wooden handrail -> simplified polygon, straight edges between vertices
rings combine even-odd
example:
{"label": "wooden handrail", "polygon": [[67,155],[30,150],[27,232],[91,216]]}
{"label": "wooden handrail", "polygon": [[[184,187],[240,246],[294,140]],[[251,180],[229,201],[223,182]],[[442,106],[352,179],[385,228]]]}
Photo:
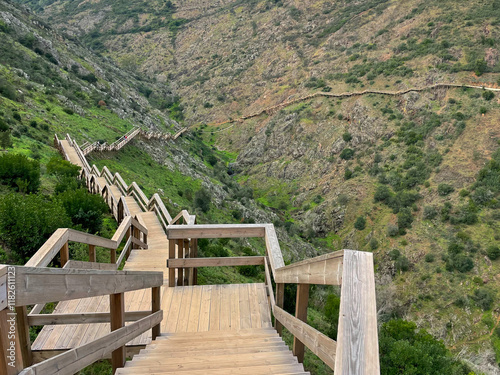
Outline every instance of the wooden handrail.
{"label": "wooden handrail", "polygon": [[158,311],[136,322],[118,329],[105,336],[74,349],[70,350],[37,364],[23,370],[19,375],[45,375],[50,374],[71,375],[77,372],[91,364],[106,357],[111,352],[121,347],[131,340],[148,330],[156,326],[161,323],[163,316],[163,311]]}
{"label": "wooden handrail", "polygon": [[[111,315],[107,312],[99,312],[95,313],[65,313],[59,314],[55,313],[47,314],[28,314],[28,322],[30,326],[52,325],[79,324],[102,323],[109,323]],[[149,310],[147,311],[125,311],[125,321],[127,322],[139,320],[149,315],[153,312]]]}
{"label": "wooden handrail", "polygon": [[261,256],[244,256],[240,257],[217,257],[195,258],[169,259],[167,261],[167,268],[190,268],[209,267],[232,266],[260,265],[264,265],[264,261],[265,257]]}
{"label": "wooden handrail", "polygon": [[16,295],[15,306],[20,306],[75,299],[122,293],[129,291],[161,286],[163,282],[163,272],[135,271],[114,271],[79,269],[62,269],[38,267],[14,266],[16,276],[15,284]]}

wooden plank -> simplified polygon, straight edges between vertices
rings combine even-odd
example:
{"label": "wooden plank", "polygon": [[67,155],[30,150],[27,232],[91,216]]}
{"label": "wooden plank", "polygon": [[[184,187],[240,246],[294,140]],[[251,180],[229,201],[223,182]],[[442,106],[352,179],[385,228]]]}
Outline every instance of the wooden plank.
{"label": "wooden plank", "polygon": [[340,285],[342,279],[343,251],[339,251],[309,259],[286,266],[279,269],[275,270],[275,282],[280,283],[316,284],[323,285]]}
{"label": "wooden plank", "polygon": [[233,266],[256,265],[264,265],[264,256],[242,256],[240,257],[217,257],[195,258],[173,259],[169,259],[167,262],[167,267],[180,268],[214,267],[225,266]]}
{"label": "wooden plank", "polygon": [[89,245],[89,262],[96,262],[96,256],[95,245]]}
{"label": "wooden plank", "polygon": [[268,290],[268,294],[271,308],[272,309],[276,303],[275,300],[270,273],[270,268],[268,259],[266,256],[265,261],[265,275],[266,285]]}
{"label": "wooden plank", "polygon": [[165,328],[165,332],[176,332],[178,319],[179,319],[179,314],[181,303],[184,288],[175,288],[172,294],[172,300],[171,298],[170,308],[168,312],[168,317]]}
{"label": "wooden plank", "polygon": [[[124,293],[119,293],[110,295],[110,328],[111,332],[118,330],[124,327],[125,323],[125,316],[124,297]],[[124,366],[126,361],[125,352],[125,342],[123,345],[115,349],[112,353],[112,359],[111,361],[113,369],[113,373],[115,373],[116,369],[120,368]]]}
{"label": "wooden plank", "polygon": [[8,280],[7,273],[8,267],[6,266],[0,266],[0,311],[4,310],[8,305]]}
{"label": "wooden plank", "polygon": [[[137,238],[138,237],[131,236],[130,238],[132,242],[133,243],[143,249],[148,249],[148,245]],[[136,234],[134,234],[138,236],[138,229]],[[136,229],[135,226],[134,229]]]}
{"label": "wooden plank", "polygon": [[[132,218],[131,222],[134,227],[138,229],[143,233],[147,235],[148,235],[148,230],[145,225],[138,220],[134,218]],[[137,215],[136,217],[138,217]]]}
{"label": "wooden plank", "polygon": [[265,286],[261,284],[257,284],[257,294],[260,311],[261,326],[264,328],[271,328],[272,326],[271,321],[269,304]]}
{"label": "wooden plank", "polygon": [[276,277],[275,273],[277,269],[285,266],[280,247],[275,230],[273,224],[265,224],[265,235],[266,249],[267,253],[270,263],[272,273],[276,281]]}
{"label": "wooden plank", "polygon": [[163,285],[163,272],[125,271],[114,271],[46,268],[41,268],[16,266],[16,306],[59,301],[111,294],[122,293],[128,291],[159,286]]}
{"label": "wooden plank", "polygon": [[131,225],[132,217],[128,216],[124,218],[124,219],[120,224],[118,228],[113,236],[111,240],[115,242],[116,246],[115,248],[117,248],[119,243],[120,244],[127,233]]}
{"label": "wooden plank", "polygon": [[15,318],[14,312],[7,309],[0,310],[0,350],[2,354],[0,356],[0,373],[3,375],[11,375],[18,374],[18,372],[22,370],[23,366],[22,359],[19,336],[19,332],[15,329],[15,325],[12,324],[12,318]]}
{"label": "wooden plank", "polygon": [[130,251],[132,241],[132,237],[130,235],[117,260],[114,267],[119,268],[124,259],[128,258],[127,254],[129,254],[129,249]]}
{"label": "wooden plank", "polygon": [[189,313],[187,328],[187,332],[198,332],[198,327],[200,316],[200,309],[202,301],[202,293],[203,287],[192,287],[193,291]]}
{"label": "wooden plank", "polygon": [[[285,284],[281,283],[277,283],[276,286],[276,306],[280,308],[284,308],[284,288]],[[277,319],[275,319],[275,326],[276,330],[281,337],[282,335],[282,330],[283,326],[281,322]],[[273,311],[274,313],[274,308]]]}
{"label": "wooden plank", "polygon": [[48,374],[71,375],[77,372],[98,360],[105,358],[107,354],[120,347],[135,337],[148,330],[162,321],[162,311],[158,312],[140,320],[117,330],[105,336],[87,344],[61,354],[23,370],[20,374],[25,375],[44,375]]}
{"label": "wooden plank", "polygon": [[27,314],[27,306],[15,307],[16,315],[15,319],[18,332],[19,344],[21,351],[23,366],[25,367],[32,366],[33,362],[29,329]]}
{"label": "wooden plank", "polygon": [[339,375],[349,374],[351,375],[380,374],[377,323],[377,318],[373,258],[372,253],[349,250],[344,250],[344,257],[338,333],[338,342],[336,354],[338,360],[335,365],[335,373]]}
{"label": "wooden plank", "polygon": [[257,237],[264,237],[266,225],[262,224],[223,224],[201,225],[169,225],[167,228],[167,236],[171,239],[198,238],[234,238]]}
{"label": "wooden plank", "polygon": [[[69,313],[35,314],[28,314],[28,322],[30,326],[52,325],[73,324],[105,323],[110,323],[110,314],[106,312],[98,312],[92,313],[87,312],[83,313]],[[152,314],[152,311],[125,311],[125,321],[127,322],[139,320],[147,316]]]}
{"label": "wooden plank", "polygon": [[239,286],[235,285],[231,287],[230,294],[230,308],[231,312],[230,327],[233,330],[239,330],[240,328],[240,321],[239,298]]}
{"label": "wooden plank", "polygon": [[239,300],[240,322],[240,328],[243,329],[252,328],[251,315],[249,297],[248,287],[245,285],[240,285],[238,289],[239,289]]}
{"label": "wooden plank", "polygon": [[[182,239],[178,239],[177,242],[177,258],[180,259],[184,259],[184,248],[183,243],[184,245],[184,240]],[[178,269],[177,270],[177,286],[183,286],[184,284],[184,271],[182,268]]]}
{"label": "wooden plank", "polygon": [[220,320],[221,298],[221,285],[213,285],[212,290],[210,310],[210,318],[209,331],[215,331],[220,330]]}
{"label": "wooden plank", "polygon": [[69,260],[69,249],[68,242],[67,242],[61,247],[60,252],[60,263],[61,267],[64,267]]}
{"label": "wooden plank", "polygon": [[258,302],[257,290],[256,289],[256,284],[252,283],[253,284],[247,284],[248,289],[249,293],[250,311],[250,316],[251,320],[252,328],[261,328],[260,309]]}
{"label": "wooden plank", "polygon": [[221,286],[221,295],[220,318],[220,322],[219,326],[220,330],[227,330],[231,329],[231,288],[235,287],[232,285],[225,284]]}
{"label": "wooden plank", "polygon": [[118,268],[116,264],[108,263],[103,263],[89,262],[81,261],[69,260],[64,267],[66,269],[70,268],[73,269],[85,269],[106,270],[114,271]]}
{"label": "wooden plank", "polygon": [[77,231],[72,229],[68,229],[68,240],[70,241],[88,244],[91,244],[97,246],[112,249],[117,249],[117,244],[115,241],[83,232]]}
{"label": "wooden plank", "polygon": [[335,363],[337,344],[336,342],[320,332],[288,313],[284,310],[277,306],[274,307],[273,313],[277,320],[278,320],[296,337],[302,342],[315,354],[332,369],[335,367]]}
{"label": "wooden plank", "polygon": [[40,248],[30,259],[25,266],[30,267],[44,267],[48,265],[53,259],[57,254],[61,248],[68,240],[68,228],[60,228],[55,231],[52,235]]}
{"label": "wooden plank", "polygon": [[189,319],[189,314],[191,306],[193,291],[193,289],[188,287],[189,288],[182,288],[184,289],[182,297],[180,304],[179,315],[177,323],[176,332],[186,332],[187,330]]}
{"label": "wooden plank", "polygon": [[198,329],[199,332],[209,331],[210,323],[210,314],[211,296],[213,287],[212,285],[202,286],[202,293],[200,311]]}
{"label": "wooden plank", "polygon": [[[161,310],[161,287],[154,287],[153,289],[152,287],[151,302],[151,308],[153,313]],[[158,325],[154,326],[152,330],[152,340],[155,340],[157,336],[159,336],[161,332],[161,327],[159,323]],[[125,313],[125,318],[127,314],[128,313]]]}
{"label": "wooden plank", "polygon": [[[307,323],[307,310],[309,298],[309,284],[297,284],[296,306],[296,310],[295,317],[300,320]],[[304,357],[304,343],[294,336],[293,347],[293,353],[297,358],[300,363],[303,363]]]}
{"label": "wooden plank", "polygon": [[[168,260],[175,259],[176,257],[175,246],[176,248],[176,240],[169,239],[169,251]],[[168,273],[169,287],[174,287],[175,285],[175,268],[171,267],[168,268]]]}

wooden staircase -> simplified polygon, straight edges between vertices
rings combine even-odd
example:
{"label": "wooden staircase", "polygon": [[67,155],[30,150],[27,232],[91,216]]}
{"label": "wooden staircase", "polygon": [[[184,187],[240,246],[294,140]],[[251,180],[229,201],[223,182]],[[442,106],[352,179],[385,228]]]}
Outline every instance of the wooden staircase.
{"label": "wooden staircase", "polygon": [[274,328],[261,328],[233,331],[218,331],[179,333],[160,336],[126,363],[125,367],[117,370],[116,375],[135,374],[139,375],[154,374],[190,374],[195,375],[230,374],[247,375],[270,374],[309,374],[298,361],[278,334]]}

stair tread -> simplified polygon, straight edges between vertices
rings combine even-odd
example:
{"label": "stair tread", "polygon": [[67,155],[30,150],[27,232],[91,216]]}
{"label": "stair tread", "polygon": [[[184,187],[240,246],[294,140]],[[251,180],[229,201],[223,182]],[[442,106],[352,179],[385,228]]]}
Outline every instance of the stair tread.
{"label": "stair tread", "polygon": [[[310,374],[304,371],[302,364],[286,365],[250,366],[243,366],[220,369],[185,370],[181,372],[186,375],[211,375],[222,374],[255,375],[261,375],[296,374]],[[153,370],[137,368],[121,368],[117,370],[116,375],[126,375],[130,374],[143,375],[160,375],[158,374],[166,375],[177,374],[181,371],[176,370],[172,371],[167,371],[160,369]]]}

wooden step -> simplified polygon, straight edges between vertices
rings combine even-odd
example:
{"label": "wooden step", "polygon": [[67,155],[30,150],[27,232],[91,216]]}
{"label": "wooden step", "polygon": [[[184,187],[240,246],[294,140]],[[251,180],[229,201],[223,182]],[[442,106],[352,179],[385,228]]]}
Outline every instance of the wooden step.
{"label": "wooden step", "polygon": [[310,374],[304,371],[302,364],[292,364],[290,365],[272,365],[264,366],[260,365],[245,367],[236,367],[221,369],[184,370],[180,370],[168,371],[160,369],[156,370],[153,372],[146,369],[138,368],[122,368],[117,370],[116,375],[126,375],[130,374],[143,375],[170,375],[182,373],[184,375],[217,375],[221,374],[254,375],[297,374]]}
{"label": "wooden step", "polygon": [[[175,351],[169,349],[165,356],[171,358],[178,357],[176,358],[184,357],[188,357],[200,355],[222,355],[227,353],[228,349],[208,349],[204,350],[200,348],[199,350],[186,350],[182,349]],[[241,347],[231,348],[231,352],[235,354],[252,353],[266,352],[281,351],[288,351],[289,347],[282,343],[278,345],[271,345],[265,346],[259,345],[252,347]],[[144,355],[153,354],[156,352],[154,348],[150,349],[144,349],[140,350],[139,355],[143,356]],[[138,357],[136,355],[134,358]]]}

